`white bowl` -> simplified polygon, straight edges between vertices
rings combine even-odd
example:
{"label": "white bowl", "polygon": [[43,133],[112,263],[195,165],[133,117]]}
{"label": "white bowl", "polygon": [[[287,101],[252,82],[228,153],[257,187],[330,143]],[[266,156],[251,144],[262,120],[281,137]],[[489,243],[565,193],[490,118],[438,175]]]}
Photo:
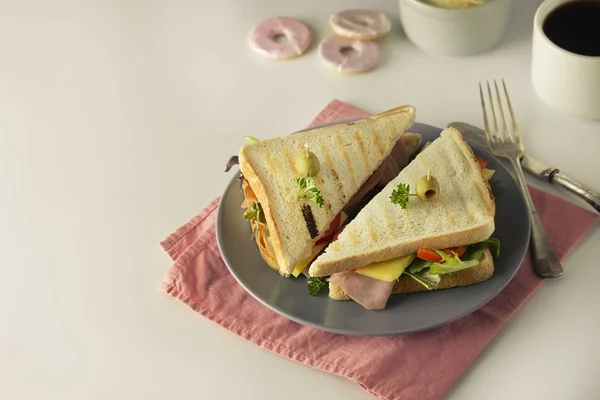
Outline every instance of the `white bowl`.
{"label": "white bowl", "polygon": [[494,47],[502,38],[506,32],[511,13],[512,0],[491,0],[480,5],[464,8],[445,8],[433,5],[420,0],[400,0],[400,16],[403,27],[409,39],[420,48],[429,53],[448,56],[467,56],[481,53]]}

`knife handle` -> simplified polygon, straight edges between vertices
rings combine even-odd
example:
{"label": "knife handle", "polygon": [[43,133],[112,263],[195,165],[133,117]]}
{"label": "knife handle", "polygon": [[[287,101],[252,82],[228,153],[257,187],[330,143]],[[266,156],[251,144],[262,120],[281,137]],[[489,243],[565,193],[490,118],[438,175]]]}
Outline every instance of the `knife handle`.
{"label": "knife handle", "polygon": [[553,173],[550,178],[550,182],[555,182],[581,198],[587,202],[598,212],[600,212],[600,193],[597,192],[589,188],[577,181],[559,172]]}

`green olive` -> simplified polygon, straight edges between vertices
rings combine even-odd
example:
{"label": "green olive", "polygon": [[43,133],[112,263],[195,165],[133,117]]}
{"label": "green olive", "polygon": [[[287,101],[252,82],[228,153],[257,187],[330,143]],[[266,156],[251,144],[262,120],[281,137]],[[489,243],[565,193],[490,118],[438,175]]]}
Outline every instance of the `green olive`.
{"label": "green olive", "polygon": [[302,150],[297,156],[295,162],[295,167],[298,172],[303,176],[308,176],[313,177],[317,175],[320,170],[320,163],[316,155],[309,151]]}
{"label": "green olive", "polygon": [[423,200],[427,201],[432,200],[438,196],[440,189],[439,183],[435,177],[431,176],[423,176],[417,181],[416,188],[416,194]]}

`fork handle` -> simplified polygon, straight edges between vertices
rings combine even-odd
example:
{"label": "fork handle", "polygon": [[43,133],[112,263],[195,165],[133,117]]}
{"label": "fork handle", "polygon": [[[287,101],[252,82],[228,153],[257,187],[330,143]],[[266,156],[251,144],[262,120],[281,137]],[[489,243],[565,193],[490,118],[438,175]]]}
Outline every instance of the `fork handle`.
{"label": "fork handle", "polygon": [[510,160],[515,170],[518,183],[521,188],[525,198],[529,212],[532,230],[530,238],[531,254],[534,271],[540,276],[547,278],[555,278],[563,275],[563,269],[548,240],[530,195],[524,175],[520,164],[517,159],[510,158]]}

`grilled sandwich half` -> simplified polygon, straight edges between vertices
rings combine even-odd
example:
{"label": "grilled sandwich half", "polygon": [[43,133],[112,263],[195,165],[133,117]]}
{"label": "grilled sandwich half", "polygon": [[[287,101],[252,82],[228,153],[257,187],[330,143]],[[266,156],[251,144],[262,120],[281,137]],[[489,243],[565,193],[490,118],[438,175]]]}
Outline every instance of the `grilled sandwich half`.
{"label": "grilled sandwich half", "polygon": [[[329,277],[330,297],[336,299],[353,299],[369,308],[383,308],[391,293],[410,292],[429,289],[440,289],[477,283],[485,280],[492,276],[494,270],[493,259],[488,247],[497,252],[497,246],[487,242],[494,231],[495,204],[491,189],[473,152],[456,129],[448,128],[442,132],[440,137],[431,143],[378,194],[371,200],[326,249],[310,266],[309,274],[314,277]],[[392,201],[391,194],[400,184],[409,185],[411,194],[418,180],[430,174],[439,181],[439,194],[433,200],[427,201],[411,195],[405,209]],[[413,262],[420,262],[416,256],[420,251],[441,258],[427,265],[425,260],[420,267],[409,268]],[[456,251],[467,257],[474,257],[476,261],[462,262]],[[445,253],[448,257],[443,259],[438,253]]]}
{"label": "grilled sandwich half", "polygon": [[[316,245],[319,240],[332,233],[332,223],[338,225],[342,210],[391,153],[398,140],[413,123],[415,118],[415,107],[404,106],[354,122],[334,125],[245,145],[239,151],[239,162],[246,198],[244,206],[257,207],[261,216],[256,225],[256,240],[262,256],[269,265],[285,276],[292,274],[303,262],[310,261],[320,249]],[[314,202],[298,199],[297,195],[299,188],[294,178],[301,177],[295,167],[296,156],[307,146],[320,162],[320,172],[313,178],[323,200],[323,204],[319,206]]]}

